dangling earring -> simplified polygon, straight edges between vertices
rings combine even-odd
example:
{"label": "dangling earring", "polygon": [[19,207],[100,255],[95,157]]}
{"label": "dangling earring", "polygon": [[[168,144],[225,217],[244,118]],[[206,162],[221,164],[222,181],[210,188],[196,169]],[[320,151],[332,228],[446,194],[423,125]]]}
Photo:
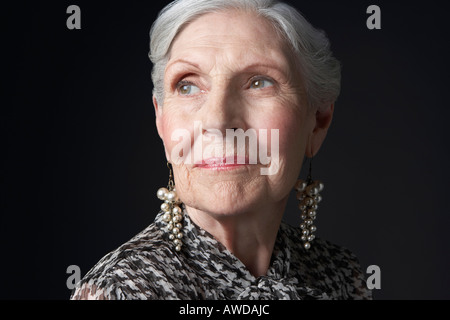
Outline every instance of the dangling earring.
{"label": "dangling earring", "polygon": [[301,214],[302,223],[300,225],[302,232],[301,240],[303,241],[303,245],[305,249],[310,249],[312,240],[315,238],[314,233],[317,229],[313,222],[315,220],[318,207],[318,203],[322,201],[322,196],[318,193],[323,190],[325,184],[318,180],[313,181],[311,176],[312,166],[312,157],[310,161],[309,173],[306,181],[302,180],[298,180],[295,188],[297,191],[297,198],[300,202],[299,207]]}
{"label": "dangling earring", "polygon": [[161,209],[164,213],[162,217],[163,221],[167,222],[167,230],[170,234],[169,235],[169,239],[173,242],[176,251],[180,251],[182,246],[183,233],[181,232],[183,227],[183,219],[182,210],[179,206],[181,203],[176,193],[175,184],[173,178],[171,164],[167,161],[167,166],[169,169],[169,180],[167,188],[160,188],[157,192],[157,196],[159,199],[164,201],[161,205]]}

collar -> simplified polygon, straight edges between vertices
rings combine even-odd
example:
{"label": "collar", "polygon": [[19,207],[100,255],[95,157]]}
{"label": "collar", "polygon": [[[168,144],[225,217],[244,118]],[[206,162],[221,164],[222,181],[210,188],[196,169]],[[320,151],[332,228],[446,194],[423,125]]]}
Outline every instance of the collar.
{"label": "collar", "polygon": [[[296,277],[292,276],[290,268],[291,256],[291,242],[286,226],[283,222],[280,226],[275,243],[269,268],[266,276],[254,277],[243,263],[212,235],[192,221],[183,207],[184,223],[183,231],[184,235],[182,251],[176,254],[187,256],[188,261],[195,261],[195,266],[206,274],[214,278],[214,275],[227,275],[226,283],[217,285],[206,291],[215,293],[209,297],[215,299],[262,300],[289,299],[328,299],[327,295]],[[162,218],[161,211],[154,220],[158,227],[166,228]],[[206,287],[210,286],[205,282]]]}

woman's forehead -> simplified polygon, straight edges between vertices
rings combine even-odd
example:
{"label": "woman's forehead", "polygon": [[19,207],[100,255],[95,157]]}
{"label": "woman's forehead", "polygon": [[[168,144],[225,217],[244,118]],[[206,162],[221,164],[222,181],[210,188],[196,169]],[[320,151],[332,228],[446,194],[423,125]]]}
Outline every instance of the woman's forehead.
{"label": "woman's forehead", "polygon": [[228,10],[224,12],[208,13],[198,18],[189,24],[177,35],[172,44],[168,67],[180,59],[199,65],[207,63],[238,63],[244,66],[257,63],[274,66],[285,69],[288,62],[286,55],[286,44],[279,36],[272,25],[266,20],[252,13],[235,10]]}

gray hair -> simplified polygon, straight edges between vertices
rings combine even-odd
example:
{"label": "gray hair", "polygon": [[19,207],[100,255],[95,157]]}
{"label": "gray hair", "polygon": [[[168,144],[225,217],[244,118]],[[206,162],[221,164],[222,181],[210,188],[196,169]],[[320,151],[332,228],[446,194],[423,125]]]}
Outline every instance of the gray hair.
{"label": "gray hair", "polygon": [[298,59],[304,81],[308,102],[312,107],[320,107],[327,103],[335,102],[340,92],[341,72],[340,63],[332,54],[329,41],[324,32],[315,28],[295,9],[289,5],[275,0],[176,0],[165,7],[159,14],[150,31],[150,48],[149,57],[153,64],[152,79],[154,87],[153,93],[158,103],[162,105],[164,96],[164,74],[172,42],[178,33],[189,23],[204,14],[229,9],[251,10],[271,22],[280,35],[284,38]]}

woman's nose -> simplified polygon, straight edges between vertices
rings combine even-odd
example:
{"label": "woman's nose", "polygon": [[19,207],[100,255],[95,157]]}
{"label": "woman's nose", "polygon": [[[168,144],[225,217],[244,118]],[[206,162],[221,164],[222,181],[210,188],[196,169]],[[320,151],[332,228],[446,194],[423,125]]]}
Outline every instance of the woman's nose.
{"label": "woman's nose", "polygon": [[201,109],[201,119],[204,131],[215,129],[221,131],[223,135],[226,133],[226,129],[233,129],[235,130],[239,128],[246,130],[245,125],[245,109],[242,100],[239,95],[239,93],[226,86],[222,86],[212,89],[208,94],[207,99]]}

